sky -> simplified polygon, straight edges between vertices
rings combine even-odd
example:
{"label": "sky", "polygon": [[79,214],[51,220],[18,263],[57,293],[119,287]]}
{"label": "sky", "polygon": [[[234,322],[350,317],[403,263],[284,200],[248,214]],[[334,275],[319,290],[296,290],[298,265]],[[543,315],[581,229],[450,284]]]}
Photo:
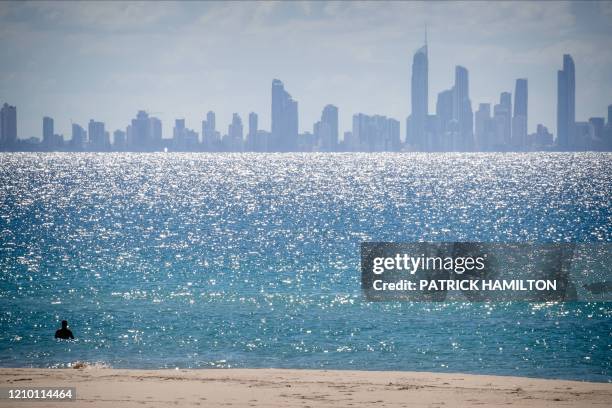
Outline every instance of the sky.
{"label": "sky", "polygon": [[225,134],[233,112],[240,113],[246,128],[249,111],[258,112],[260,128],[270,129],[271,79],[282,79],[288,92],[299,102],[299,131],[310,131],[326,103],[338,106],[341,133],[350,129],[353,113],[383,114],[400,121],[404,138],[405,120],[410,112],[410,78],[413,53],[423,44],[427,26],[429,55],[429,110],[433,114],[438,93],[453,86],[455,64],[469,69],[470,95],[474,112],[480,103],[497,103],[502,90],[513,92],[516,78],[529,79],[529,133],[541,122],[556,134],[556,78],[565,52],[573,56],[576,66],[576,120],[605,115],[612,100],[612,2],[399,2],[29,2],[4,2],[0,3],[0,102],[17,105],[19,138],[41,137],[43,116],[54,117],[56,132],[70,138],[71,121],[86,126],[90,118],[105,122],[107,130],[124,129],[139,109],[148,111],[162,120],[164,137],[171,137],[175,118],[186,118],[186,126],[199,132],[207,110],[217,113],[217,128]]}

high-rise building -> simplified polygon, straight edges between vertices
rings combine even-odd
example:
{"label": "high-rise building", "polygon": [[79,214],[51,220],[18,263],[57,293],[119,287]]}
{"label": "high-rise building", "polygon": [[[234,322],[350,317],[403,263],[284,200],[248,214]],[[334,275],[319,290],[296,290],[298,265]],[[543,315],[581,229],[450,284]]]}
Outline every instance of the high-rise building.
{"label": "high-rise building", "polygon": [[246,144],[246,151],[257,151],[256,147],[258,127],[258,115],[252,111],[249,115],[249,126]]}
{"label": "high-rise building", "polygon": [[127,148],[127,139],[126,132],[121,130],[115,130],[113,134],[113,147],[115,151],[125,151]]}
{"label": "high-rise building", "polygon": [[184,137],[185,139],[185,119],[175,119],[175,125],[173,129],[173,145],[176,150],[183,150],[185,143]]}
{"label": "high-rise building", "polygon": [[162,138],[162,126],[161,122],[158,118],[150,117],[146,111],[142,110],[137,113],[136,118],[132,119],[131,125],[128,129],[127,136],[127,148],[131,151],[156,151],[161,150]]}
{"label": "high-rise building", "polygon": [[216,129],[216,119],[214,111],[209,111],[206,116],[206,120],[202,121],[202,142],[204,151],[218,151],[220,148],[220,136]]}
{"label": "high-rise building", "polygon": [[272,92],[271,121],[271,142],[269,147],[271,151],[275,151],[288,152],[297,150],[298,132],[298,104],[284,88],[283,82],[275,78],[272,82],[271,94]]}
{"label": "high-rise building", "polygon": [[511,139],[513,148],[520,151],[526,149],[526,143],[528,127],[528,84],[527,79],[516,79],[515,90],[515,99],[513,116],[512,121],[512,134]]}
{"label": "high-rise building", "polygon": [[151,143],[148,147],[152,150],[161,150],[162,146],[162,124],[161,120],[155,117],[149,117],[150,125],[150,131]]}
{"label": "high-rise building", "polygon": [[0,148],[7,147],[11,147],[15,145],[17,140],[17,118],[16,107],[4,103],[0,111]]}
{"label": "high-rise building", "polygon": [[456,66],[455,71],[455,83],[453,89],[453,119],[457,122],[458,138],[453,141],[452,150],[459,151],[468,151],[473,149],[473,114],[471,106],[471,102],[469,96],[469,87],[468,70],[461,66]]}
{"label": "high-rise building", "polygon": [[[447,151],[451,150],[452,140],[454,138],[453,131],[454,127],[453,114],[453,90],[449,89],[441,92],[438,94],[436,104],[436,114],[438,125],[438,134],[437,138],[438,142],[438,149],[435,150]],[[407,128],[409,127],[407,123]]]}
{"label": "high-rise building", "polygon": [[198,133],[191,129],[186,128],[185,123],[185,119],[175,119],[175,125],[173,129],[173,135],[172,146],[174,150],[179,151],[198,151],[198,141],[199,137]]}
{"label": "high-rise building", "polygon": [[108,133],[105,130],[105,124],[102,122],[95,121],[91,118],[88,125],[89,144],[91,151],[105,151],[110,150],[110,142]]}
{"label": "high-rise building", "polygon": [[480,151],[490,151],[494,150],[495,140],[495,129],[494,122],[491,116],[491,105],[488,103],[481,103],[475,114],[475,150]]}
{"label": "high-rise building", "polygon": [[512,116],[511,95],[507,92],[505,92],[500,95],[500,102],[494,105],[493,112],[493,134],[491,147],[493,151],[506,151],[511,150],[511,128]]}
{"label": "high-rise building", "polygon": [[379,115],[370,116],[360,113],[353,115],[353,121],[351,138],[352,146],[350,146],[350,151],[378,152],[381,151],[400,151],[400,141],[399,122],[394,119]]}
{"label": "high-rise building", "polygon": [[228,131],[227,138],[224,142],[224,146],[226,151],[239,152],[243,150],[243,124],[241,118],[238,113],[233,113],[232,120],[231,124],[228,127]]}
{"label": "high-rise building", "polygon": [[319,151],[328,152],[336,151],[338,147],[338,108],[333,105],[326,105],[322,111],[321,120],[314,125],[314,143],[318,148]]}
{"label": "high-rise building", "polygon": [[563,56],[563,69],[558,71],[557,82],[557,145],[560,150],[567,150],[573,137],[575,130],[575,67],[573,59],[568,53]]}
{"label": "high-rise building", "polygon": [[52,118],[48,117],[43,117],[43,136],[42,143],[48,148],[50,148],[53,143],[54,135],[54,121]]}
{"label": "high-rise building", "polygon": [[498,121],[498,140],[503,146],[504,150],[511,150],[512,140],[512,96],[510,92],[502,92],[500,95],[500,100],[498,108],[495,112],[496,117]]}
{"label": "high-rise building", "polygon": [[146,150],[146,148],[149,143],[150,136],[149,132],[150,128],[149,117],[148,113],[143,110],[139,110],[135,118],[131,120],[131,125],[127,134],[127,138],[128,148],[133,151],[141,151]]}
{"label": "high-rise building", "polygon": [[83,127],[78,124],[74,123],[72,125],[72,132],[70,144],[71,149],[77,151],[81,151],[85,149],[86,140],[87,136],[87,133]]}
{"label": "high-rise building", "polygon": [[429,150],[428,142],[426,139],[426,128],[428,113],[428,53],[427,44],[418,49],[413,57],[411,84],[411,113],[409,122],[410,126],[407,130],[406,139],[406,144],[412,149],[419,151],[424,151]]}
{"label": "high-rise building", "polygon": [[605,126],[604,127],[604,133],[603,140],[604,150],[608,151],[612,151],[612,105],[608,105],[608,113],[607,122]]}

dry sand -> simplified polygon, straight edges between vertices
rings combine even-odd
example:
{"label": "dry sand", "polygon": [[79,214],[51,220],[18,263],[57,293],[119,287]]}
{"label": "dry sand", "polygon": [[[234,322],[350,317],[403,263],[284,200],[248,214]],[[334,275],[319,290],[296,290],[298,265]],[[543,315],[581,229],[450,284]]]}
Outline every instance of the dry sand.
{"label": "dry sand", "polygon": [[487,407],[612,407],[612,384],[493,376],[406,372],[331,371],[264,369],[166,370],[127,370],[96,368],[72,369],[18,369],[0,368],[0,387],[57,386],[76,386],[77,400],[70,403],[26,402],[0,401],[0,407],[113,407],[304,407],[470,407],[474,406]]}

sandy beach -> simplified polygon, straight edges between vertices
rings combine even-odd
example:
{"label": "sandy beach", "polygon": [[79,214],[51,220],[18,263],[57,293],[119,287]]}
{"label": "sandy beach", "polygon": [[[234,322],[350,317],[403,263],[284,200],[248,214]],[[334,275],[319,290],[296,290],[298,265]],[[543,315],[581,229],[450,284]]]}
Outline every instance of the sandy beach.
{"label": "sandy beach", "polygon": [[497,407],[506,406],[527,407],[607,407],[612,403],[612,384],[480,375],[403,372],[335,371],[263,369],[171,370],[128,370],[97,368],[69,369],[21,369],[1,368],[0,373],[0,387],[76,387],[77,400],[71,403],[61,402],[49,403],[1,400],[0,406],[36,407],[49,406],[94,407],[189,407],[193,406],[214,407],[334,407],[470,407],[474,406]]}

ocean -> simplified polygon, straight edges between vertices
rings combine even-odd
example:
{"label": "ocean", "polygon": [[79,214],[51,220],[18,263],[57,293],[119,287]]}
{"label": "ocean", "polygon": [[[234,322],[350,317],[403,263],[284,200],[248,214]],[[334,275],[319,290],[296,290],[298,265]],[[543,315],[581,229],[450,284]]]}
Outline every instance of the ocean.
{"label": "ocean", "polygon": [[[594,242],[612,242],[612,153],[423,154],[409,153],[336,154],[6,153],[0,155],[0,367],[67,367],[77,361],[119,368],[197,368],[258,367],[377,370],[407,370],[528,376],[610,382],[612,378],[612,303],[562,303],[366,302],[360,288],[360,244],[367,241]],[[74,342],[56,341],[52,336],[65,318],[76,337]]]}

